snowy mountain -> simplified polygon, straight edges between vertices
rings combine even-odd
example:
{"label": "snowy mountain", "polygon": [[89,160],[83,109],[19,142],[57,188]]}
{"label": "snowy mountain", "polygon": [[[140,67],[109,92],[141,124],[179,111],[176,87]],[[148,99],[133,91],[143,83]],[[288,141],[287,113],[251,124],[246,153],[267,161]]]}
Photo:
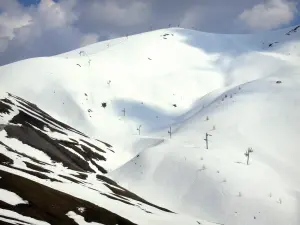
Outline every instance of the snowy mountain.
{"label": "snowy mountain", "polygon": [[[91,222],[95,224],[146,224],[166,222],[174,223],[178,220],[198,222],[186,217],[177,217],[174,212],[151,203],[123,188],[106,176],[105,162],[109,157],[113,157],[114,151],[112,146],[102,141],[89,138],[84,134],[56,120],[33,104],[19,97],[9,94],[5,94],[0,101],[1,134],[0,149],[0,175],[1,179],[0,186],[0,224],[69,224]],[[164,215],[163,219],[155,218],[159,215]]]}
{"label": "snowy mountain", "polygon": [[8,223],[38,224],[42,222],[52,224],[93,223],[106,224],[173,224],[280,225],[285,224],[296,225],[300,224],[300,173],[298,144],[300,104],[300,31],[297,27],[265,33],[246,35],[213,34],[177,28],[165,29],[98,43],[56,56],[28,59],[0,67],[0,128],[0,209],[0,221]]}

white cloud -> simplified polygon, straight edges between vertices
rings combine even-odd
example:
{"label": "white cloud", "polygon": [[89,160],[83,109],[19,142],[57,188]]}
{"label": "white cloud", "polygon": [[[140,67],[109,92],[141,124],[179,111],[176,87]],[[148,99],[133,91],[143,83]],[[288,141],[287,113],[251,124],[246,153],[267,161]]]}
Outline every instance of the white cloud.
{"label": "white cloud", "polygon": [[180,20],[180,25],[184,27],[192,27],[198,24],[201,19],[203,19],[202,8],[203,7],[197,6],[199,7],[194,7],[187,11],[186,12],[182,20],[181,22]]}
{"label": "white cloud", "polygon": [[4,11],[15,11],[16,9],[20,9],[21,7],[21,6],[18,2],[17,0],[10,0],[8,1],[0,1],[0,9]]}
{"label": "white cloud", "polygon": [[15,16],[7,14],[9,13],[4,13],[0,15],[0,29],[1,27],[0,37],[9,37],[10,39],[14,37],[14,29],[16,29],[29,25],[32,17],[27,14],[13,15]]}
{"label": "white cloud", "polygon": [[220,4],[220,0],[187,0],[183,1],[165,0],[65,0],[56,3],[52,0],[41,0],[40,4],[27,7],[23,6],[16,0],[0,0],[0,65],[30,57],[47,56],[57,54],[99,41],[135,33],[149,31],[150,27],[157,29],[166,27],[170,24],[175,25],[179,24],[187,28],[193,28],[208,32],[234,33],[245,32],[245,26],[248,30],[269,29],[287,23],[293,19],[295,11],[295,4],[289,2],[293,0],[269,0],[266,5],[258,4],[263,0],[226,0],[226,4]]}
{"label": "white cloud", "polygon": [[110,1],[99,2],[95,1],[89,5],[89,12],[90,16],[98,20],[105,21],[111,25],[126,26],[131,26],[143,23],[147,20],[150,15],[150,6],[146,3],[137,1],[133,1],[125,6],[118,4],[118,1],[114,1],[110,0]]}
{"label": "white cloud", "polygon": [[77,0],[66,0],[61,3],[56,3],[51,0],[42,0],[38,6],[25,7],[12,1],[13,4],[0,4],[0,10],[6,9],[6,11],[0,15],[0,43],[0,65],[12,62],[18,60],[31,57],[44,56],[56,54],[76,48],[80,46],[82,40],[86,35],[73,25],[77,20],[77,15],[73,9],[77,3]]}
{"label": "white cloud", "polygon": [[81,47],[95,43],[98,41],[99,35],[93,33],[89,33],[91,34],[88,34],[81,38],[80,47]]}
{"label": "white cloud", "polygon": [[297,11],[296,8],[296,3],[285,0],[270,0],[265,3],[266,4],[262,3],[258,4],[240,14],[239,19],[245,23],[251,30],[267,30],[277,28],[283,25],[289,24],[294,18]]}
{"label": "white cloud", "polygon": [[[145,22],[150,14],[150,12],[147,4],[136,0],[131,0],[126,4],[122,4],[117,0],[91,0],[87,3],[80,0],[65,0],[57,3],[52,0],[43,0],[37,5],[33,5],[29,7],[22,6],[17,0],[3,1],[0,0],[0,65],[21,59],[22,58],[51,55],[56,54],[86,45],[94,43],[99,40],[99,36],[106,37],[119,36],[114,27],[131,26]],[[99,29],[89,30],[91,23],[93,27],[97,24],[102,24],[103,28]],[[80,22],[87,18],[88,26]],[[106,28],[112,27],[110,31]]]}
{"label": "white cloud", "polygon": [[4,37],[0,37],[0,54],[6,50],[8,45],[8,40],[9,42],[8,38]]}
{"label": "white cloud", "polygon": [[56,3],[51,0],[42,0],[40,4],[38,5],[37,10],[34,10],[33,15],[34,13],[35,23],[39,23],[46,27],[47,29],[51,29],[59,27],[67,26],[67,25],[71,24],[79,18],[76,15],[73,11],[73,6],[74,8],[76,4],[76,0],[71,0],[65,1],[59,4]]}

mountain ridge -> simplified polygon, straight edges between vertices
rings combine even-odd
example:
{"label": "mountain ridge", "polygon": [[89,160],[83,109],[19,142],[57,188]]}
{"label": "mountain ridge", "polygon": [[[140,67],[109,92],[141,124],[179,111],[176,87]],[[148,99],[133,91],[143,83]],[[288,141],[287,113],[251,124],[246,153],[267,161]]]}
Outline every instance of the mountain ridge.
{"label": "mountain ridge", "polygon": [[[56,56],[30,59],[0,67],[0,89],[13,94],[3,94],[0,103],[0,146],[1,170],[6,183],[8,178],[7,172],[26,176],[29,182],[37,182],[52,189],[58,197],[58,191],[85,201],[86,207],[94,210],[90,203],[108,210],[107,214],[112,220],[101,221],[97,218],[68,207],[59,217],[64,220],[80,219],[107,224],[117,223],[118,218],[122,223],[153,224],[225,224],[278,225],[285,224],[298,225],[300,179],[296,177],[300,170],[297,164],[300,154],[297,148],[297,135],[300,131],[297,115],[300,111],[299,74],[300,42],[299,28],[295,27],[262,34],[240,35],[218,35],[183,29],[165,29],[112,40],[84,47]],[[247,149],[252,149],[248,164],[245,154]],[[3,213],[1,220],[8,220]],[[25,201],[31,200],[21,195]],[[43,217],[48,223],[50,218]]]}

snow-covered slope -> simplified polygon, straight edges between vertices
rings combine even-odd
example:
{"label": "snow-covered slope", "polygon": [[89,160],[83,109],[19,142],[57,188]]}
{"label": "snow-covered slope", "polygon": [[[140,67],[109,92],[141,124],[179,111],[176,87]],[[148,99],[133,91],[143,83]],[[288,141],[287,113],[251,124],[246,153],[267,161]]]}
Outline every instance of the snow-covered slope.
{"label": "snow-covered slope", "polygon": [[109,164],[109,157],[115,154],[112,146],[107,143],[89,138],[84,134],[56,120],[33,104],[19,97],[10,94],[6,94],[0,98],[0,214],[0,224],[8,223],[15,224],[73,224],[74,220],[82,225],[85,221],[97,224],[163,224],[167,223],[178,224],[186,223],[193,224],[199,222],[210,225],[210,223],[186,216],[180,216],[169,210],[150,203],[120,186],[115,182],[104,175]]}
{"label": "snow-covered slope", "polygon": [[[155,199],[155,203],[169,209],[191,217],[231,225],[249,224],[296,225],[300,224],[300,193],[298,136],[300,129],[300,84],[300,31],[297,27],[260,34],[246,35],[220,35],[176,28],[160,30],[98,43],[56,56],[30,59],[0,67],[0,89],[15,94],[37,105],[55,118],[83,132],[89,137],[100,138],[113,146],[115,154],[107,150],[107,161],[99,163],[108,173],[109,177],[128,189],[147,199]],[[250,165],[246,165],[246,158],[244,154],[249,147],[255,151],[250,154]],[[204,140],[206,132],[213,136],[208,136],[208,150]],[[171,126],[172,138],[168,132]]]}
{"label": "snow-covered slope", "polygon": [[[223,95],[224,100],[218,99],[208,106],[201,110],[174,131],[170,140],[156,137],[151,139],[159,144],[154,147],[149,147],[125,165],[111,173],[112,178],[120,182],[127,188],[150,198],[161,194],[158,202],[166,207],[170,206],[178,208],[179,211],[226,224],[287,224],[299,224],[299,205],[300,170],[299,165],[300,153],[297,142],[300,131],[299,115],[300,109],[300,77],[297,73],[295,76],[281,77],[282,84],[276,84],[276,78],[264,79],[240,86],[241,90],[237,88],[231,89]],[[250,165],[246,166],[246,158],[244,154],[248,148],[253,148],[254,152],[250,156]],[[206,132],[210,134],[207,151],[204,140]],[[141,141],[136,146],[149,141],[150,137],[141,137]]]}

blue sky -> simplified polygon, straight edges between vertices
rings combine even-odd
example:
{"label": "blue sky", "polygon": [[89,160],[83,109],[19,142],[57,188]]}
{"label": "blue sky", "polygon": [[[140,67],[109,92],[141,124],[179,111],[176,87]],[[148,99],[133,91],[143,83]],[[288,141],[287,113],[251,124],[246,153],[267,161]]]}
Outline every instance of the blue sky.
{"label": "blue sky", "polygon": [[296,25],[300,24],[300,15],[290,24],[292,25]]}
{"label": "blue sky", "polygon": [[299,25],[300,23],[300,4],[298,1],[297,11],[296,18],[294,20],[291,24],[292,25]]}
{"label": "blue sky", "polygon": [[[25,6],[28,6],[37,4],[41,1],[39,0],[18,0],[19,2]],[[53,0],[56,2],[58,2],[58,0]]]}
{"label": "blue sky", "polygon": [[25,6],[28,6],[33,4],[37,4],[41,1],[39,0],[17,0]]}

